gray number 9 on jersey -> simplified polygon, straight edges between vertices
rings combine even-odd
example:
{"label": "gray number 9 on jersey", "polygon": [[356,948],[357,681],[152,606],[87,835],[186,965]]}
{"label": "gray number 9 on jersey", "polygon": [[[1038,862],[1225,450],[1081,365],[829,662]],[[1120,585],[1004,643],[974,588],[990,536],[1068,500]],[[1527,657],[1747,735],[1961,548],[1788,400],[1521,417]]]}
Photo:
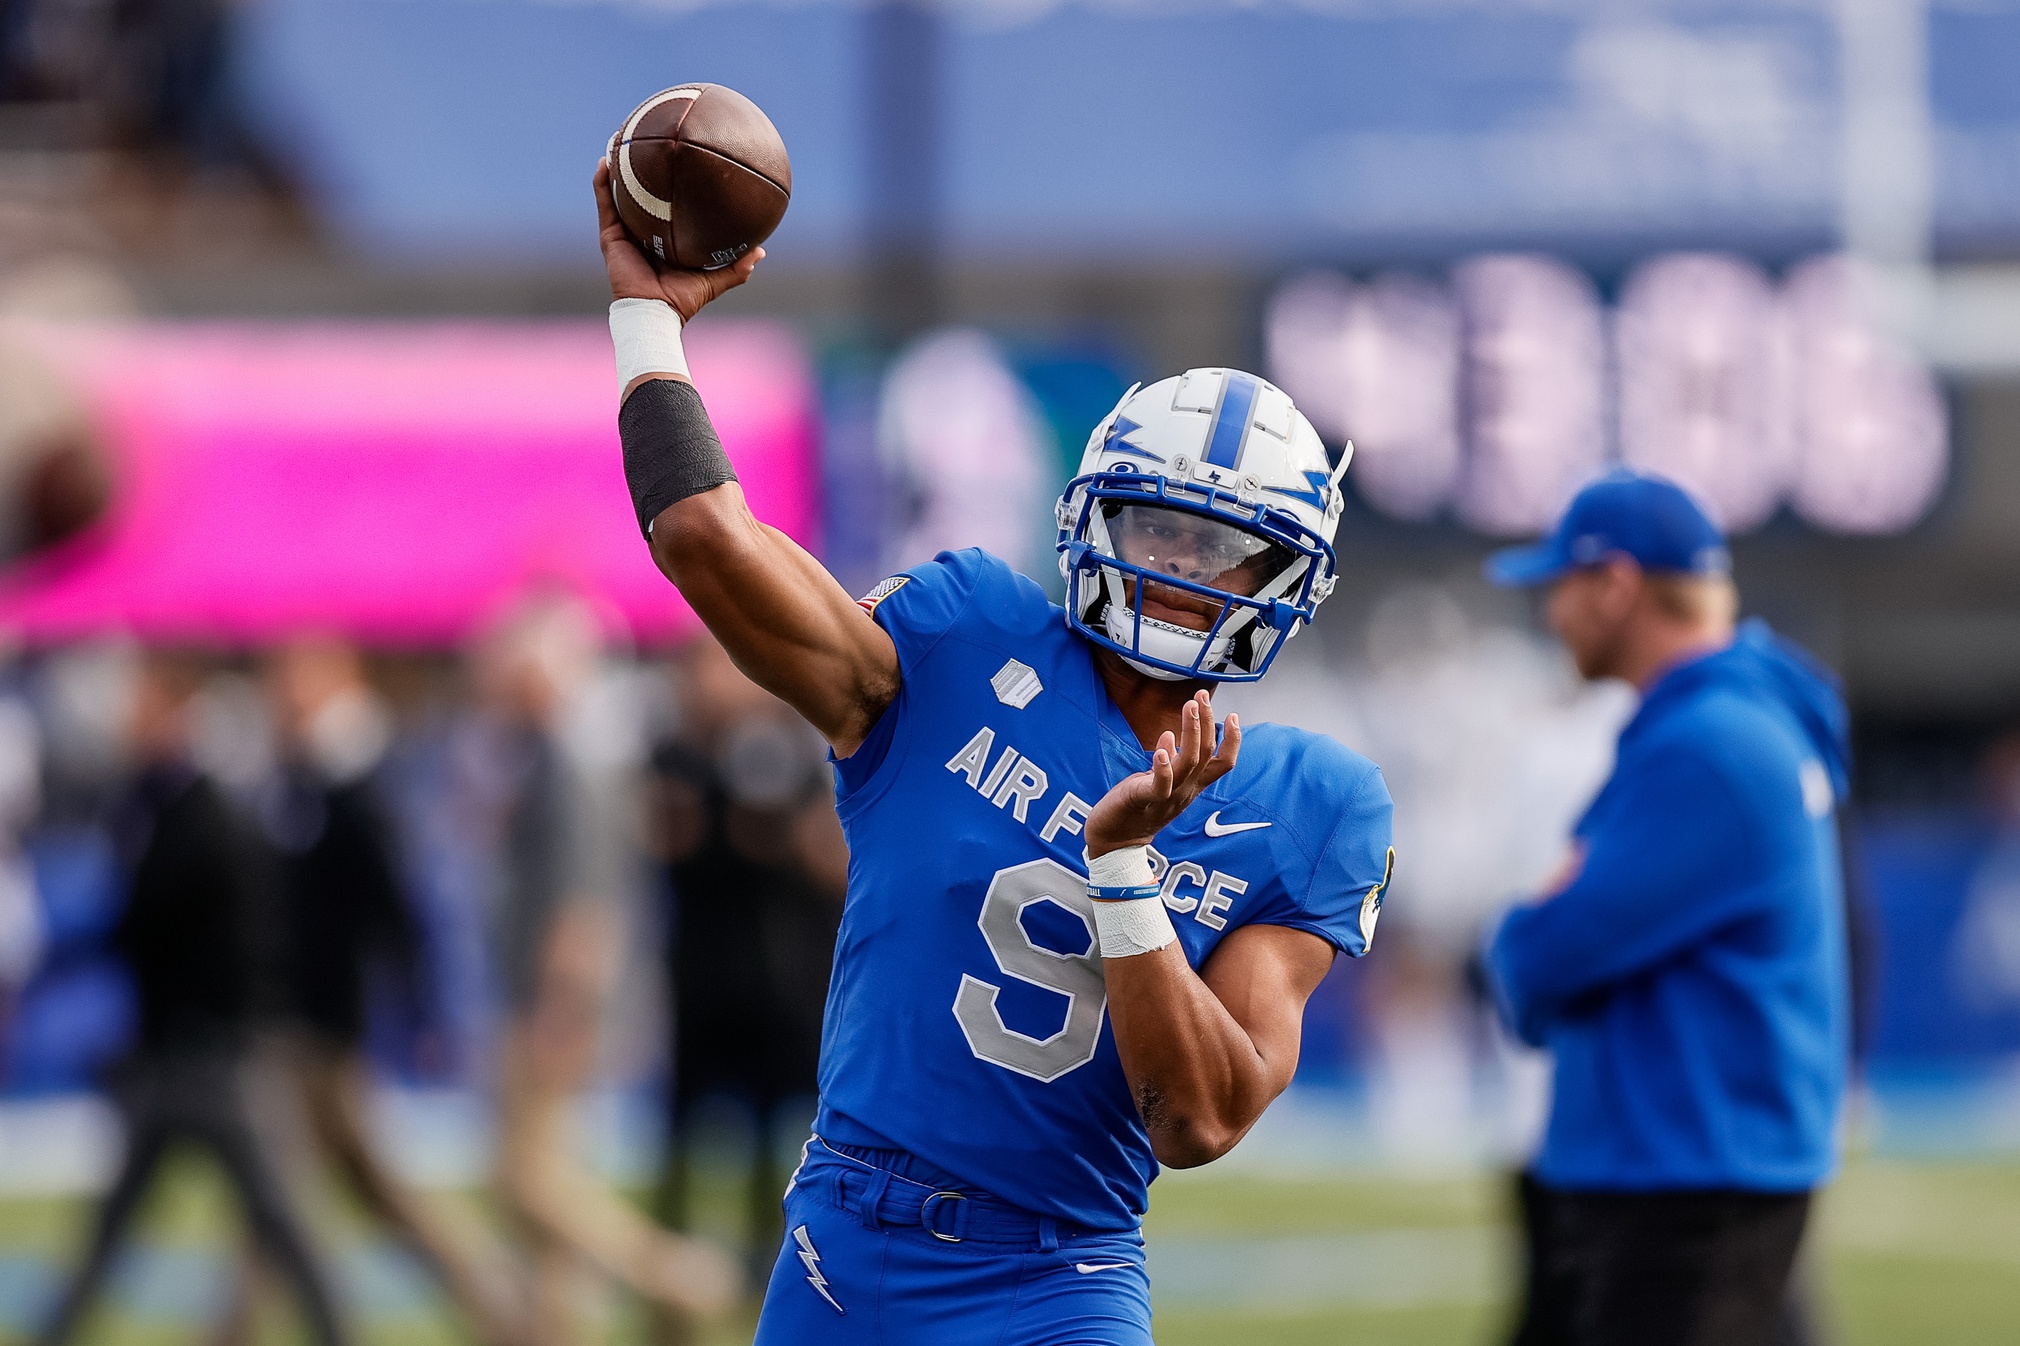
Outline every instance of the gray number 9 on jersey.
{"label": "gray number 9 on jersey", "polygon": [[[1063,1026],[1049,1037],[1040,1040],[1005,1026],[996,1004],[1001,987],[964,973],[952,1010],[976,1058],[1047,1083],[1087,1063],[1096,1050],[1105,1009],[1105,985],[1100,954],[1093,940],[1093,906],[1086,894],[1086,879],[1049,857],[999,870],[985,893],[978,924],[1002,973],[1069,998]],[[1057,953],[1033,943],[1020,920],[1025,908],[1048,900],[1078,915],[1089,929],[1087,952],[1077,955]]]}

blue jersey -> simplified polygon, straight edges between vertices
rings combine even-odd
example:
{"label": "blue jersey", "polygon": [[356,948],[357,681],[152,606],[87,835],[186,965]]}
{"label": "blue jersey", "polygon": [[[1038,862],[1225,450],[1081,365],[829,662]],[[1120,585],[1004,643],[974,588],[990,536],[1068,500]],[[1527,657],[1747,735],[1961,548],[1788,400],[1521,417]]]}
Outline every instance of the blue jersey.
{"label": "blue jersey", "polygon": [[[1094,1230],[1130,1230],[1140,1221],[1157,1167],[1106,1022],[1104,977],[1093,937],[1081,832],[1091,806],[1124,777],[1148,769],[1149,757],[1102,685],[1091,651],[1037,586],[985,552],[944,554],[881,585],[862,601],[896,643],[903,687],[861,748],[837,765],[839,811],[851,849],[848,893],[824,1022],[819,1133],[831,1142],[906,1151],[944,1174],[1034,1212]],[[1352,956],[1366,951],[1390,863],[1391,801],[1377,767],[1324,736],[1267,724],[1246,727],[1238,765],[1159,835],[1153,859],[1184,954],[1196,969],[1230,931],[1252,922],[1305,929]]]}

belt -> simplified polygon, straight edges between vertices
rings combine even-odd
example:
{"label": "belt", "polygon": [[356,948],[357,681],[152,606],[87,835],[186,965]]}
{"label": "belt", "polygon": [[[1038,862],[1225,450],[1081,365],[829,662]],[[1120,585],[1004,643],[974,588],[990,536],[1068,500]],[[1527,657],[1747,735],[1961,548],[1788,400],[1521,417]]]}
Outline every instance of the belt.
{"label": "belt", "polygon": [[1070,1241],[1095,1232],[1024,1210],[985,1193],[932,1187],[837,1151],[817,1139],[813,1141],[795,1185],[823,1190],[837,1208],[855,1214],[868,1229],[920,1227],[940,1241],[1032,1246],[1047,1252],[1056,1250],[1062,1241]]}

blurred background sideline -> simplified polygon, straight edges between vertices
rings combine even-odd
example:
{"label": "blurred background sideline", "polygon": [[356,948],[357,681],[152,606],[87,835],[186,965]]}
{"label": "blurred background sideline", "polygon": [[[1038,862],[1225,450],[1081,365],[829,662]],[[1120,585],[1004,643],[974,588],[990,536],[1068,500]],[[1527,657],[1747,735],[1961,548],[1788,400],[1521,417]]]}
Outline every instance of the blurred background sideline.
{"label": "blurred background sideline", "polygon": [[[1527,601],[1477,581],[1488,548],[1545,527],[1578,484],[1616,460],[1669,474],[1699,492],[1733,533],[1744,604],[1823,656],[1846,682],[1859,758],[1845,832],[1856,898],[1861,1069],[1851,1172],[1826,1202],[1816,1295],[1845,1342],[2012,1340],[2020,1212],[2020,0],[1344,0],[1304,3],[826,0],[0,0],[0,1331],[31,1331],[120,1156],[121,1112],[97,1091],[145,1017],[118,942],[130,890],[120,817],[147,756],[132,728],[167,655],[186,676],[185,749],[281,871],[300,848],[300,772],[371,783],[411,931],[358,942],[356,1056],[371,1067],[370,1126],[397,1171],[485,1227],[514,1212],[512,1116],[533,1127],[516,1036],[549,991],[589,988],[594,1024],[541,1096],[576,1097],[566,1147],[664,1221],[763,1247],[770,1190],[798,1144],[839,872],[817,741],[723,666],[639,545],[621,487],[588,178],[611,127],[647,92],[690,79],[730,84],[767,110],[793,153],[795,199],[759,273],[690,334],[695,377],[757,507],[857,590],[946,546],[983,545],[1050,581],[1049,504],[1093,425],[1130,385],[1201,364],[1253,367],[1290,390],[1330,443],[1356,442],[1338,594],[1270,680],[1225,704],[1330,733],[1382,763],[1397,801],[1399,867],[1374,958],[1336,969],[1310,1008],[1298,1085],[1227,1162],[1159,1185],[1151,1227],[1162,1340],[1487,1340],[1507,1291],[1496,1174],[1521,1161],[1540,1121],[1545,1067],[1494,1031],[1465,966],[1480,922],[1549,873],[1632,705],[1623,690],[1580,688]],[[93,1332],[124,1342],[193,1329],[249,1297],[225,1206],[203,1166],[172,1162]],[[309,1181],[301,1201],[369,1340],[444,1340],[456,1324],[408,1254]],[[311,1147],[269,1027],[306,1011],[261,999],[246,1064],[270,1101],[248,1111],[282,1156]],[[356,665],[356,694],[313,733],[286,670],[333,648]],[[586,892],[593,910],[539,963],[523,934]],[[764,1029],[727,1047],[708,1014],[746,985]],[[273,949],[305,938],[301,900],[275,881]],[[644,1332],[631,1300],[590,1297],[579,1321]],[[713,893],[759,892],[744,927],[711,926]],[[735,975],[710,961],[725,946],[762,951]]]}

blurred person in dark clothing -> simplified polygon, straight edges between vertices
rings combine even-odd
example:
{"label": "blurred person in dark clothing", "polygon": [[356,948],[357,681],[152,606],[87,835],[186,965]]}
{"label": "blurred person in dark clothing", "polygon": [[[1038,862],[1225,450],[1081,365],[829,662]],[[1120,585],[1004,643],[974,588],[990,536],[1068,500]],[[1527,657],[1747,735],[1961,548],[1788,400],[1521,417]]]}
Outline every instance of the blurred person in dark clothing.
{"label": "blurred person in dark clothing", "polygon": [[276,849],[285,926],[284,965],[291,1014],[320,1044],[355,1053],[366,1031],[368,974],[378,961],[390,965],[410,991],[416,988],[421,966],[420,936],[399,873],[396,837],[372,777],[391,741],[390,717],[364,680],[362,664],[355,649],[335,639],[307,638],[285,645],[269,660],[268,685],[285,753],[261,813]]}
{"label": "blurred person in dark clothing", "polygon": [[[4,1042],[19,995],[37,969],[47,946],[47,926],[32,864],[23,846],[23,836],[39,811],[42,758],[39,731],[31,709],[9,690],[0,690],[0,1042]],[[0,1072],[6,1069],[5,1053],[0,1053]]]}
{"label": "blurred person in dark clothing", "polygon": [[214,1154],[239,1197],[258,1253],[290,1282],[316,1346],[334,1346],[348,1340],[323,1273],[249,1117],[241,1079],[262,996],[265,917],[260,900],[263,882],[256,845],[213,782],[190,763],[190,706],[200,686],[201,666],[187,656],[156,652],[144,658],[133,696],[131,733],[139,774],[115,821],[115,835],[131,880],[127,903],[113,945],[131,971],[138,1002],[138,1045],[114,1081],[114,1093],[126,1117],[127,1149],[122,1169],[99,1209],[88,1251],[38,1340],[54,1344],[72,1338],[167,1152],[178,1142],[191,1142]]}
{"label": "blurred person in dark clothing", "polygon": [[477,651],[477,688],[494,735],[497,772],[510,785],[497,802],[501,892],[494,915],[496,954],[507,1016],[500,1046],[498,1172],[503,1203],[533,1264],[529,1333],[538,1346],[564,1346],[584,1338],[583,1271],[593,1268],[632,1290],[680,1324],[727,1308],[736,1298],[737,1268],[710,1244],[668,1233],[613,1193],[580,1162],[573,1124],[573,1101],[593,1080],[605,1011],[623,940],[618,900],[635,857],[617,782],[584,761],[564,731],[569,708],[595,671],[601,640],[588,609],[562,596],[549,596],[526,603],[490,634]]}
{"label": "blurred person in dark clothing", "polygon": [[653,754],[659,797],[659,843],[666,860],[671,906],[666,953],[674,1015],[668,1164],[662,1187],[663,1215],[676,1228],[688,1226],[696,1107],[713,1094],[734,1098],[751,1109],[753,1156],[748,1193],[749,1247],[768,1265],[782,1236],[780,1128],[803,1123],[787,1109],[814,1096],[824,1005],[846,883],[847,849],[837,822],[819,740],[789,708],[743,676],[714,639],[704,636],[685,649],[680,663],[685,731]]}
{"label": "blurred person in dark clothing", "polygon": [[267,684],[284,746],[283,762],[262,811],[275,854],[284,930],[282,945],[288,1011],[298,1031],[290,1053],[313,1140],[355,1198],[427,1268],[482,1341],[507,1344],[521,1339],[500,1287],[487,1284],[464,1240],[445,1227],[442,1214],[399,1178],[374,1137],[370,1123],[371,1069],[365,1053],[369,981],[379,968],[395,973],[411,992],[418,992],[423,960],[422,938],[400,870],[398,841],[375,775],[392,739],[391,716],[369,686],[358,650],[335,637],[303,637],[280,647],[269,662]]}

